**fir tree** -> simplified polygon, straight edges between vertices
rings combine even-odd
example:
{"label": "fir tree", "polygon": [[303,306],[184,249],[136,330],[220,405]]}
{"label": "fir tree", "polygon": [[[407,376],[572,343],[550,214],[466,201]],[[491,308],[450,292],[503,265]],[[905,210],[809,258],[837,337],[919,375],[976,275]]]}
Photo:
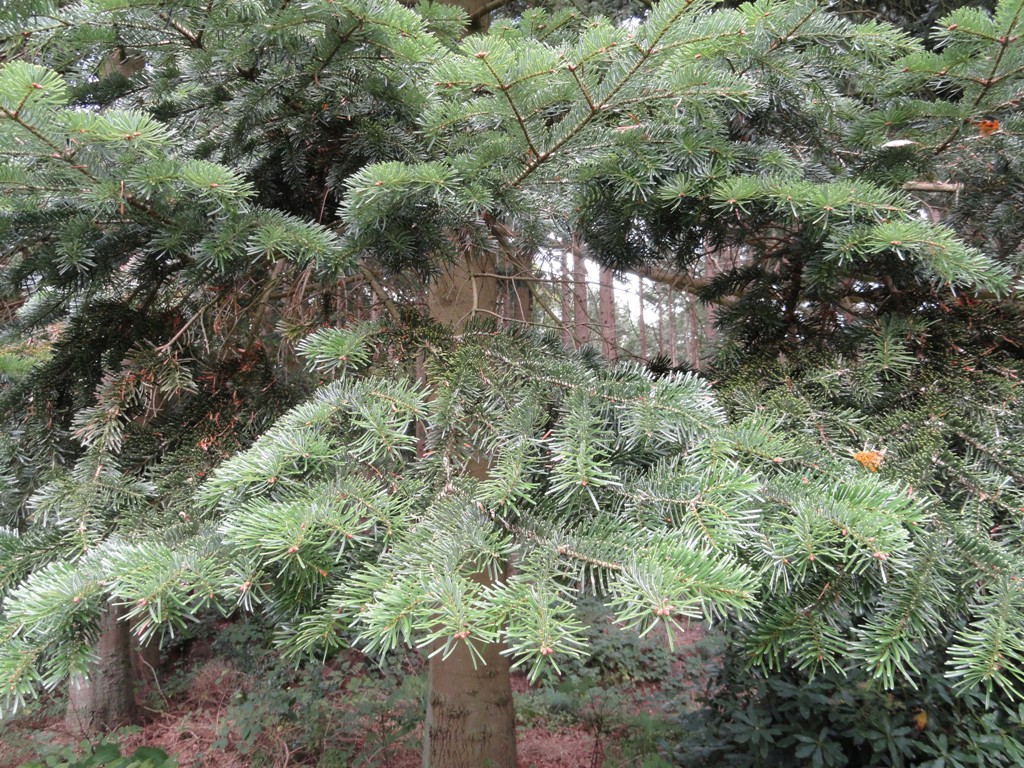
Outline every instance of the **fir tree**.
{"label": "fir tree", "polygon": [[[377,653],[410,642],[432,655],[426,754],[430,766],[515,765],[507,664],[538,670],[584,650],[571,606],[582,589],[604,597],[622,623],[649,631],[682,615],[745,617],[752,656],[774,662],[784,656],[809,669],[858,658],[884,680],[914,672],[911,648],[970,614],[950,653],[964,685],[1014,687],[1021,650],[1015,539],[992,543],[983,525],[955,525],[954,469],[909,494],[906,475],[884,476],[871,445],[850,454],[848,432],[822,444],[819,433],[793,427],[790,411],[746,408],[727,424],[705,384],[685,375],[659,380],[633,368],[610,369],[524,333],[500,333],[480,322],[497,313],[499,267],[529,264],[551,231],[583,235],[604,265],[620,269],[684,268],[671,278],[725,305],[718,314],[738,356],[759,345],[793,356],[802,348],[856,351],[873,318],[890,313],[858,370],[885,379],[904,369],[905,318],[957,291],[1007,292],[1019,241],[1009,230],[964,242],[952,229],[921,219],[916,191],[961,189],[950,177],[973,148],[976,162],[1014,154],[1022,2],[1001,2],[994,16],[963,10],[946,24],[946,47],[937,54],[885,24],[854,24],[812,2],[760,2],[724,10],[701,0],[665,0],[635,26],[537,8],[464,38],[467,16],[454,7],[373,2],[60,4],[39,0],[3,9],[7,61],[0,70],[3,242],[11,321],[12,394],[6,411],[13,530],[2,542],[11,553],[0,680],[12,700],[86,670],[103,608],[124,609],[142,637],[182,625],[203,609],[261,608],[280,625],[283,648],[298,655],[351,642]],[[290,339],[305,335],[301,348],[325,383],[193,492],[155,488],[186,440],[152,451],[127,432],[172,416],[233,348],[250,367],[269,349],[287,359]],[[338,317],[333,297],[355,280],[392,315],[388,324],[307,332]],[[1005,465],[1000,483],[1017,482],[1008,447],[991,441],[1008,416],[996,413],[987,425],[960,430]],[[743,256],[706,285],[686,272],[724,243]],[[995,568],[996,577],[921,568],[943,550]],[[99,312],[112,304],[135,330],[126,337]],[[137,506],[165,513],[136,534]],[[44,397],[25,395],[46,379],[71,372]],[[51,411],[62,419],[51,436],[41,427]],[[1007,218],[993,196],[988,217]],[[409,322],[415,303],[430,322]],[[942,600],[947,579],[959,600]]]}

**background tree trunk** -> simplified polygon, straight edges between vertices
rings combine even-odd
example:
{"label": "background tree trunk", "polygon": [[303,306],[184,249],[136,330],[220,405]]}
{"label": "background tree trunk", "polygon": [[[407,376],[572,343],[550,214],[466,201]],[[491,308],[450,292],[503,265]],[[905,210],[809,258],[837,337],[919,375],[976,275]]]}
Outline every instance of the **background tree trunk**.
{"label": "background tree trunk", "polygon": [[667,305],[668,341],[670,362],[672,367],[678,366],[678,346],[677,323],[675,308],[675,295],[670,285],[667,290]]}
{"label": "background tree trunk", "polygon": [[80,734],[92,734],[107,731],[136,722],[138,713],[134,697],[131,651],[130,625],[121,619],[124,610],[109,604],[101,617],[99,628],[100,632],[94,651],[96,659],[87,676],[77,675],[71,677],[65,723],[69,731]]}
{"label": "background tree trunk", "polygon": [[688,364],[693,370],[701,370],[700,339],[700,322],[696,298],[689,294],[686,299],[687,325],[686,341]]}
{"label": "background tree trunk", "polygon": [[590,335],[588,305],[587,273],[583,246],[574,234],[571,247],[573,260],[573,302],[574,334],[578,345],[588,344]]}
{"label": "background tree trunk", "polygon": [[570,318],[572,310],[572,284],[569,266],[569,255],[567,250],[563,249],[561,253],[561,283],[560,287],[561,309],[561,321],[563,345],[568,349],[572,344],[573,339],[570,325]]}
{"label": "background tree trunk", "polygon": [[647,330],[645,321],[645,317],[644,302],[645,304],[643,278],[639,276],[638,281],[639,315],[638,322],[639,356],[644,362],[648,359],[647,336]]}
{"label": "background tree trunk", "polygon": [[[706,304],[703,308],[703,321],[699,328],[695,326],[694,332],[700,334],[698,345],[698,359],[694,361],[693,367],[697,369],[703,369],[703,364],[715,342],[716,333],[715,324],[717,311],[714,304]],[[715,278],[721,270],[723,259],[731,259],[732,267],[736,266],[738,249],[729,248],[722,252],[710,252],[705,256],[704,273],[705,282],[709,282]]]}
{"label": "background tree trunk", "polygon": [[[479,648],[486,663],[474,666],[472,657],[464,645],[459,644],[446,660],[437,655],[429,661],[429,685],[424,737],[423,767],[431,768],[516,768],[515,722],[508,659],[501,655],[504,644],[486,644]],[[457,330],[478,312],[492,313],[496,311],[498,290],[494,255],[476,252],[446,268],[431,284],[428,297],[428,309],[433,320]],[[466,470],[470,476],[482,478],[487,476],[489,466],[486,459],[472,463]],[[486,575],[478,574],[476,578],[486,580]]]}
{"label": "background tree trunk", "polygon": [[664,356],[665,352],[665,317],[664,296],[667,289],[665,286],[656,286],[657,304],[658,330],[657,338],[658,342],[658,357]]}
{"label": "background tree trunk", "polygon": [[600,271],[599,286],[599,316],[603,356],[610,362],[614,363],[617,359],[616,313],[615,307],[613,273],[610,269],[602,267]]}

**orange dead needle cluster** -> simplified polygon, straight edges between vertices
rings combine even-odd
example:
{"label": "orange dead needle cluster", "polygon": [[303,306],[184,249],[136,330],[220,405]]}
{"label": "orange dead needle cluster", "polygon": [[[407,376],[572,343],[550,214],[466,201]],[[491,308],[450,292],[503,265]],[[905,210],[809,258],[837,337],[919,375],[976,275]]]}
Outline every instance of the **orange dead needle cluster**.
{"label": "orange dead needle cluster", "polygon": [[988,119],[975,122],[980,136],[989,136],[999,131],[1000,127],[999,121],[995,119]]}
{"label": "orange dead needle cluster", "polygon": [[869,450],[866,450],[853,453],[853,458],[860,464],[870,472],[876,472],[884,459],[885,451]]}

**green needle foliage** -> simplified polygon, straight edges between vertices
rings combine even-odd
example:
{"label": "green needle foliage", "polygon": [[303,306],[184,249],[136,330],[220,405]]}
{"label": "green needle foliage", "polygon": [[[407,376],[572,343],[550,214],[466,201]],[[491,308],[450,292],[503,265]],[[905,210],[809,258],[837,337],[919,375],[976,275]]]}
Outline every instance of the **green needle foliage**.
{"label": "green needle foliage", "polygon": [[[783,431],[814,435],[829,452],[871,462],[878,476],[903,479],[912,497],[924,497],[928,516],[916,523],[929,529],[929,542],[915,553],[912,567],[884,594],[885,607],[876,615],[854,623],[858,638],[846,664],[875,671],[890,688],[894,683],[891,659],[902,659],[912,671],[926,637],[948,649],[947,674],[961,691],[980,685],[987,696],[1020,690],[1021,636],[1011,628],[1020,616],[1022,595],[1018,576],[1021,566],[1022,463],[1020,453],[1020,309],[964,302],[907,322],[888,317],[862,329],[857,357],[824,361],[819,357],[748,360],[740,367],[722,371],[727,383],[720,391],[734,413],[775,413]],[[817,583],[835,584],[835,576],[823,576]]]}
{"label": "green needle foliage", "polygon": [[[225,543],[253,564],[234,592],[254,593],[283,624],[282,639],[291,651],[311,651],[353,639],[372,652],[387,651],[399,643],[421,644],[447,656],[455,643],[507,641],[508,651],[536,677],[545,662],[581,652],[581,628],[572,620],[575,594],[596,591],[608,597],[623,622],[646,629],[680,614],[748,607],[753,601],[754,574],[737,560],[739,547],[756,519],[755,483],[731,464],[680,481],[671,468],[721,423],[705,386],[693,378],[655,381],[638,370],[607,371],[570,356],[553,343],[481,329],[467,332],[455,347],[437,350],[428,363],[430,392],[411,380],[347,373],[286,416],[251,449],[225,463],[203,490],[200,500],[223,510]],[[307,354],[346,345],[348,332],[332,331],[307,344]],[[671,522],[688,496],[701,523]],[[474,462],[486,462],[492,470],[485,480],[469,479],[464,469]],[[429,442],[418,448],[412,427],[415,419],[426,425]],[[698,502],[704,484],[711,498],[706,506]],[[490,573],[493,584],[480,583],[479,573]]]}
{"label": "green needle foliage", "polygon": [[[450,5],[346,2],[38,1],[0,5],[0,238],[5,329],[2,354],[3,604],[0,687],[11,703],[87,667],[99,617],[111,602],[126,609],[142,637],[179,629],[204,610],[265,610],[290,654],[323,653],[348,642],[380,654],[403,642],[442,656],[496,642],[532,675],[586,651],[574,601],[597,594],[623,625],[648,633],[683,616],[739,620],[748,661],[811,671],[858,663],[888,686],[913,675],[921,647],[948,645],[949,674],[966,689],[1019,692],[1021,661],[1017,340],[962,294],[992,300],[1012,293],[1020,260],[1019,184],[1023,0],[950,15],[935,51],[884,23],[856,24],[809,0],[719,6],[703,0],[664,0],[627,25],[566,10],[528,9],[481,35],[463,37],[465,15]],[[696,375],[657,377],[630,365],[612,369],[546,339],[471,322],[463,331],[425,325],[414,316],[426,282],[473,254],[532,260],[555,232],[580,234],[603,265],[639,271],[668,266],[717,310],[722,339],[720,398]],[[335,302],[336,291],[356,282],[390,311],[389,323],[354,326]],[[728,246],[737,257],[699,281],[710,254]],[[294,339],[313,368],[304,374],[291,357]]]}

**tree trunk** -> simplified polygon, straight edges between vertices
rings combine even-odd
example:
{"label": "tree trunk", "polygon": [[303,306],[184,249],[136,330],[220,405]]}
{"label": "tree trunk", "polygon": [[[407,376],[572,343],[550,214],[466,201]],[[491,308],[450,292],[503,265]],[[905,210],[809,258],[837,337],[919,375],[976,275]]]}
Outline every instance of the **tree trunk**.
{"label": "tree trunk", "polygon": [[658,356],[661,357],[665,355],[665,318],[664,295],[667,289],[662,285],[657,291],[658,335]]}
{"label": "tree trunk", "polygon": [[694,370],[701,370],[700,341],[700,323],[697,306],[697,300],[692,295],[688,295],[686,300],[687,312],[687,332],[686,339],[688,364]]}
{"label": "tree trunk", "polygon": [[606,360],[613,363],[617,360],[617,341],[614,290],[613,273],[609,268],[602,267],[600,271],[599,288],[599,315],[603,354]]}
{"label": "tree trunk", "polygon": [[564,248],[561,253],[561,276],[562,276],[560,288],[561,302],[561,323],[563,344],[567,349],[572,345],[572,333],[570,329],[570,320],[572,300],[572,285],[568,261],[568,253]]}
{"label": "tree trunk", "polygon": [[474,665],[466,646],[460,643],[447,659],[436,656],[430,660],[427,715],[424,727],[424,768],[516,768],[515,720],[508,659],[501,654],[502,644],[487,644],[481,650],[485,663]]}
{"label": "tree trunk", "polygon": [[667,292],[668,333],[669,357],[673,368],[678,366],[678,347],[677,324],[675,308],[675,296],[671,286],[669,286]]}
{"label": "tree trunk", "polygon": [[[708,356],[708,351],[714,345],[716,334],[715,324],[716,318],[716,309],[714,304],[707,304],[704,308],[704,315],[703,322],[699,329],[700,333],[699,343],[699,360],[693,365],[697,368],[702,368],[705,360]],[[715,252],[707,254],[705,258],[704,273],[705,280],[709,282],[715,278],[721,270],[720,260],[725,254]],[[726,253],[733,261],[733,268],[736,264],[738,250],[730,248]]]}
{"label": "tree trunk", "polygon": [[578,345],[588,344],[590,335],[588,305],[587,273],[583,246],[574,234],[571,247],[573,259],[573,297],[574,333]]}
{"label": "tree trunk", "polygon": [[[516,768],[515,722],[508,659],[501,655],[504,644],[489,644],[479,647],[485,662],[474,667],[473,660],[465,646],[460,643],[446,660],[437,655],[429,661],[429,686],[424,736],[423,767],[431,768]],[[494,255],[476,252],[448,267],[434,279],[429,289],[428,308],[432,319],[457,330],[477,313],[494,314],[498,295]],[[485,478],[489,469],[487,461],[477,461],[467,467],[467,473],[475,477]],[[486,575],[478,574],[477,579],[486,580]]]}
{"label": "tree trunk", "polygon": [[645,320],[645,314],[644,305],[645,301],[644,294],[643,278],[639,276],[638,281],[639,313],[638,322],[639,355],[640,359],[644,361],[648,360],[647,337],[647,330]]}
{"label": "tree trunk", "polygon": [[80,734],[91,734],[108,731],[136,722],[138,713],[134,699],[130,631],[128,622],[121,620],[124,610],[109,604],[102,614],[99,627],[100,633],[94,649],[95,660],[87,676],[74,674],[69,683],[69,692],[65,723],[68,730]]}

